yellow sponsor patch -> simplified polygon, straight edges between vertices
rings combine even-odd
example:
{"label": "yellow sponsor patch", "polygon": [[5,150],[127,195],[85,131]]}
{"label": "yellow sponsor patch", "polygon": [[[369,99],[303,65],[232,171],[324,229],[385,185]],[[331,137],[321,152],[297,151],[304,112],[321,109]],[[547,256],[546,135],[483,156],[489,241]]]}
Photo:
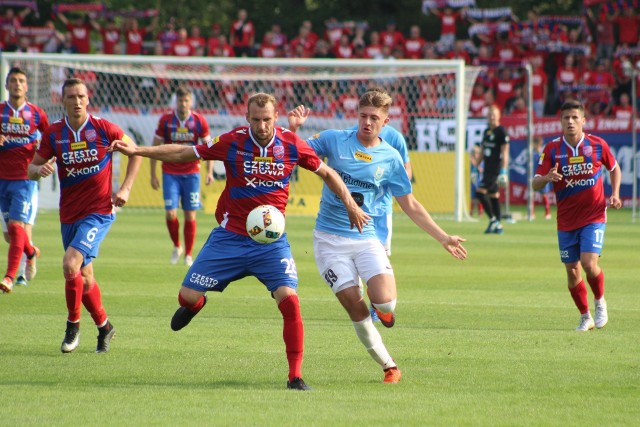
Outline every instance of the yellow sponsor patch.
{"label": "yellow sponsor patch", "polygon": [[177,127],[177,132],[180,133],[187,133],[189,132],[188,128],[184,127],[179,127],[178,129]]}
{"label": "yellow sponsor patch", "polygon": [[358,151],[356,151],[354,157],[359,160],[361,160],[367,162],[371,162],[372,160],[372,156],[368,154]]}
{"label": "yellow sponsor patch", "polygon": [[254,161],[266,163],[271,163],[273,162],[273,158],[271,157],[256,157],[255,156]]}
{"label": "yellow sponsor patch", "polygon": [[9,123],[16,124],[23,124],[24,122],[23,118],[21,117],[9,117]]}
{"label": "yellow sponsor patch", "polygon": [[70,148],[75,151],[76,150],[80,150],[85,149],[87,148],[87,144],[86,141],[81,141],[79,142],[71,143]]}
{"label": "yellow sponsor patch", "polygon": [[570,164],[583,163],[585,159],[584,156],[578,156],[574,157],[570,157],[569,159],[569,162]]}

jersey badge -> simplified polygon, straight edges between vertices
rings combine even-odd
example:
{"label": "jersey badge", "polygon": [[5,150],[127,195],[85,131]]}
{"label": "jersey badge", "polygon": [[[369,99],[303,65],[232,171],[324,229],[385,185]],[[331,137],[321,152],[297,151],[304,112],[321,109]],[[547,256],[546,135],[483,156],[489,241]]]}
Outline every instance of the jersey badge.
{"label": "jersey badge", "polygon": [[96,139],[97,135],[95,130],[94,129],[90,129],[85,132],[85,136],[88,142],[94,142]]}
{"label": "jersey badge", "polygon": [[30,121],[32,117],[32,115],[31,111],[25,110],[23,110],[22,113],[22,117],[23,117],[25,121]]}
{"label": "jersey badge", "polygon": [[590,146],[584,146],[583,149],[583,154],[588,157],[592,155],[593,153],[593,148]]}
{"label": "jersey badge", "polygon": [[379,180],[383,177],[384,173],[384,169],[378,166],[374,174],[374,178],[377,180]]}
{"label": "jersey badge", "polygon": [[283,146],[279,145],[273,147],[273,154],[275,159],[278,160],[282,160],[284,157],[285,151]]}
{"label": "jersey badge", "polygon": [[217,136],[207,142],[207,146],[210,147],[214,145],[219,142],[220,138],[221,137]]}

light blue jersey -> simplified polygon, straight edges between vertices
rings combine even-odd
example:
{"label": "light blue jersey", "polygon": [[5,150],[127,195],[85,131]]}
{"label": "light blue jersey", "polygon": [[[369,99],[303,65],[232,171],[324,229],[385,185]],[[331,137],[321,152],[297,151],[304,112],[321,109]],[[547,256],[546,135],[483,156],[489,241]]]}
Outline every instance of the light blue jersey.
{"label": "light blue jersey", "polygon": [[[406,141],[402,133],[390,125],[385,125],[378,136],[385,141],[400,153],[402,159],[404,164],[409,163],[410,160]],[[387,192],[384,196],[380,207],[380,211],[376,214],[372,214],[375,216],[385,216],[392,213],[393,207],[393,201],[391,193]],[[348,129],[351,130],[357,130],[358,126],[356,125]]]}
{"label": "light blue jersey", "polygon": [[[380,215],[383,198],[387,192],[394,196],[403,196],[412,193],[412,187],[399,152],[384,141],[374,147],[366,148],[356,139],[357,130],[328,130],[310,137],[307,141],[320,157],[325,157],[327,164],[335,170],[343,180],[357,203],[370,216]],[[316,222],[316,229],[325,232],[355,239],[377,238],[375,228],[371,222],[365,226],[361,234],[356,228],[351,229],[346,209],[341,201],[325,184],[323,187],[319,213]]]}

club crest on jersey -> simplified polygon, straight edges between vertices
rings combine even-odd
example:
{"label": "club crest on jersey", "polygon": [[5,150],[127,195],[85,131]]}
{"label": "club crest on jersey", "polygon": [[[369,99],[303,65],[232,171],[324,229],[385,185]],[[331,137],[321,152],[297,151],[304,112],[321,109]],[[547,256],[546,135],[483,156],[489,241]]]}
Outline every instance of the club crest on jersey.
{"label": "club crest on jersey", "polygon": [[273,147],[273,155],[276,160],[282,160],[284,157],[285,151],[283,146],[279,145]]}
{"label": "club crest on jersey", "polygon": [[30,121],[32,117],[32,115],[31,111],[25,110],[23,111],[22,112],[22,117],[23,117],[25,121]]}
{"label": "club crest on jersey", "polygon": [[85,134],[87,141],[92,142],[94,142],[96,139],[97,135],[95,130],[94,129],[90,129],[86,131]]}
{"label": "club crest on jersey", "polygon": [[583,154],[588,157],[592,155],[593,153],[593,148],[590,146],[584,146],[583,149]]}
{"label": "club crest on jersey", "polygon": [[377,180],[379,180],[383,177],[384,173],[384,169],[378,166],[374,174],[374,178]]}
{"label": "club crest on jersey", "polygon": [[372,161],[372,156],[366,153],[360,151],[356,151],[354,157],[359,160],[360,160],[371,163],[370,162]]}
{"label": "club crest on jersey", "polygon": [[207,144],[208,147],[210,147],[214,145],[219,142],[220,138],[221,137],[217,136],[216,137],[210,140]]}

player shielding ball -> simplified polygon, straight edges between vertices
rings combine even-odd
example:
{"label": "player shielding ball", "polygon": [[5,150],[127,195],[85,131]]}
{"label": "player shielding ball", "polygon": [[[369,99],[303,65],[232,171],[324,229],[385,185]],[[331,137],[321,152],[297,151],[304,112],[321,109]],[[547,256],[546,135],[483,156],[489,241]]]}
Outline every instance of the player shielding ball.
{"label": "player shielding ball", "polygon": [[246,118],[249,126],[240,127],[217,137],[209,144],[190,147],[172,144],[150,147],[137,147],[122,141],[116,141],[112,148],[128,155],[137,155],[172,162],[191,162],[199,159],[224,161],[227,180],[216,209],[216,218],[220,225],[214,229],[184,278],[178,297],[180,306],[171,320],[171,328],[176,331],[186,327],[207,302],[206,291],[222,292],[231,283],[244,277],[254,276],[262,282],[273,297],[283,317],[283,336],[289,368],[287,388],[298,390],[309,390],[302,377],[304,331],[297,292],[298,278],[286,233],[273,243],[265,244],[252,240],[246,230],[246,217],[258,205],[272,205],[284,213],[288,200],[290,179],[296,165],[314,172],[324,180],[332,195],[342,208],[345,223],[360,230],[369,219],[352,198],[347,188],[334,170],[324,164],[306,143],[287,129],[275,126],[278,116],[276,99],[271,95],[259,92],[248,99]]}
{"label": "player shielding ball", "polygon": [[65,81],[62,88],[62,100],[66,113],[65,117],[52,124],[43,134],[41,144],[28,170],[30,179],[36,180],[51,175],[57,167],[60,184],[60,218],[63,246],[65,251],[62,263],[65,281],[65,293],[68,315],[65,335],[61,345],[61,351],[68,354],[79,346],[81,309],[84,304],[98,329],[96,353],[108,352],[115,329],[111,323],[103,306],[100,288],[94,276],[93,261],[98,255],[99,247],[115,219],[114,206],[121,207],[126,203],[141,163],[141,157],[129,158],[124,180],[117,192],[113,195],[112,180],[112,154],[108,149],[113,140],[130,140],[119,126],[87,113],[89,98],[86,85],[79,79],[72,78]]}
{"label": "player shielding ball", "polygon": [[[582,132],[585,122],[584,107],[579,101],[567,101],[561,107],[561,123],[563,130],[563,136],[553,140],[546,145],[540,158],[533,182],[533,190],[540,190],[551,182],[557,199],[557,224],[560,259],[565,265],[569,291],[581,315],[577,331],[587,331],[605,326],[608,321],[607,305],[604,296],[604,274],[598,263],[604,242],[607,204],[617,210],[622,206],[619,196],[621,172],[607,142],[602,138]],[[595,321],[590,314],[586,287],[582,277],[583,268],[595,298]],[[603,168],[609,169],[612,191],[608,200],[604,197]]]}
{"label": "player shielding ball", "polygon": [[[324,186],[314,233],[314,248],[316,263],[320,273],[350,317],[357,336],[370,355],[384,369],[384,383],[398,383],[402,374],[383,343],[382,338],[372,321],[369,310],[360,292],[359,285],[360,277],[366,282],[368,296],[383,325],[391,328],[395,323],[395,310],[397,299],[397,290],[393,270],[383,245],[378,237],[373,222],[366,224],[361,233],[356,232],[345,219],[344,209]],[[381,130],[389,121],[388,113],[393,99],[385,92],[377,89],[366,92],[359,100],[358,130],[327,130],[311,137],[307,141],[320,157],[327,157],[327,164],[338,172],[353,197],[367,214],[372,215],[379,211],[382,202],[380,196],[389,190],[400,206],[413,222],[435,239],[453,256],[462,260],[466,258],[467,252],[462,243],[466,240],[458,236],[450,236],[436,224],[424,207],[413,196],[411,183],[400,154],[380,137]],[[309,115],[301,105],[291,112],[289,121],[299,127]]]}

